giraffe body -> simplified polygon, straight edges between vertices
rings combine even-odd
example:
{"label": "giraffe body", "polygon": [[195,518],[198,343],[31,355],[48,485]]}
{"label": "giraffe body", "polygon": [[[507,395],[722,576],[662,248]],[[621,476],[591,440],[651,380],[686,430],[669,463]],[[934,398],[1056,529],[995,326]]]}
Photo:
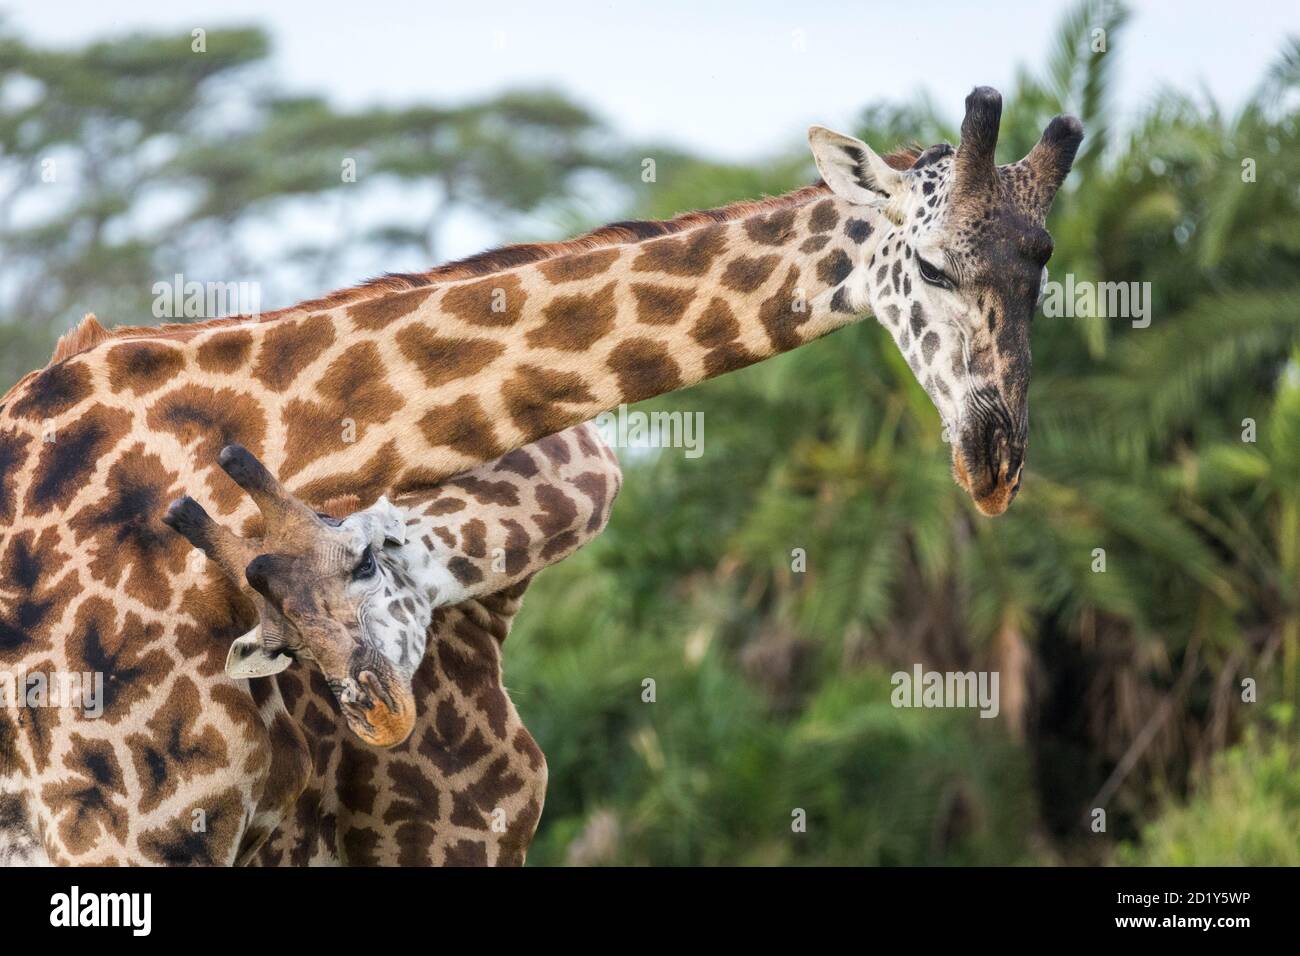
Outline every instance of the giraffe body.
{"label": "giraffe body", "polygon": [[[310,770],[302,728],[281,718],[285,705],[275,685],[251,695],[223,677],[225,649],[257,622],[237,586],[190,558],[184,541],[159,523],[165,504],[187,491],[205,499],[219,523],[242,531],[257,525],[253,507],[216,464],[217,451],[232,440],[246,446],[313,508],[339,496],[356,495],[362,503],[430,491],[443,479],[627,400],[632,401],[772,354],[771,337],[752,322],[746,335],[731,328],[737,316],[714,310],[689,349],[672,358],[649,338],[674,324],[688,330],[671,291],[727,269],[723,258],[748,266],[747,250],[773,257],[736,281],[743,289],[732,302],[741,315],[772,312],[801,269],[816,272],[816,257],[791,246],[808,199],[832,200],[813,189],[754,222],[711,223],[645,243],[621,244],[520,266],[489,278],[440,284],[303,314],[107,338],[26,377],[0,403],[0,665],[18,671],[102,671],[110,676],[104,716],[89,726],[54,708],[6,713],[0,738],[14,741],[5,771],[29,795],[30,824],[57,863],[232,862],[241,857],[246,833],[268,832],[288,812]],[[812,307],[810,332],[830,329],[829,297]],[[773,316],[772,335],[790,348],[801,339]],[[593,292],[589,273],[599,265],[608,278]],[[635,266],[643,255],[663,266],[652,274]],[[782,245],[751,245],[749,231]],[[506,313],[491,310],[504,288]],[[533,317],[539,329],[514,328]],[[551,367],[530,363],[544,353]]]}

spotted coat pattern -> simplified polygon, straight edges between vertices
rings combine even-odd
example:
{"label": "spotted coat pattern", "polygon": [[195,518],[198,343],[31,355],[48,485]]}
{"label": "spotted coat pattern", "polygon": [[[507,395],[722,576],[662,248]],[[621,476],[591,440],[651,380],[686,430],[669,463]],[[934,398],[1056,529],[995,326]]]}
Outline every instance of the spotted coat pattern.
{"label": "spotted coat pattern", "polygon": [[[6,767],[47,766],[50,774],[5,779],[0,799],[0,863],[69,862],[76,851],[98,862],[188,863],[520,864],[542,809],[546,780],[545,760],[501,684],[501,647],[533,574],[578,549],[603,529],[622,481],[616,458],[592,425],[585,425],[542,440],[428,491],[399,499],[417,540],[427,541],[455,579],[458,604],[438,606],[428,629],[428,652],[415,680],[419,710],[416,730],[404,745],[389,750],[367,747],[352,736],[320,674],[304,664],[268,680],[249,682],[247,694],[222,676],[225,646],[215,639],[178,668],[163,650],[133,651],[160,631],[105,633],[114,611],[107,602],[86,602],[87,630],[74,635],[78,648],[98,648],[106,639],[111,651],[83,649],[69,666],[102,667],[107,673],[104,715],[90,721],[67,709],[8,709],[0,722]],[[170,669],[182,670],[160,711],[147,710],[134,731],[130,704],[149,700],[146,683]],[[171,810],[187,780],[217,776],[219,788]],[[261,743],[258,761],[229,774],[228,754],[240,741]],[[258,784],[256,802],[247,809],[227,780],[249,776]],[[62,773],[51,758],[65,732],[68,746]],[[203,812],[205,832],[192,832],[195,810]],[[200,704],[199,688],[205,686],[215,708]],[[248,602],[232,585],[235,607]],[[233,735],[222,721],[239,719]],[[138,787],[139,801],[126,799]]]}

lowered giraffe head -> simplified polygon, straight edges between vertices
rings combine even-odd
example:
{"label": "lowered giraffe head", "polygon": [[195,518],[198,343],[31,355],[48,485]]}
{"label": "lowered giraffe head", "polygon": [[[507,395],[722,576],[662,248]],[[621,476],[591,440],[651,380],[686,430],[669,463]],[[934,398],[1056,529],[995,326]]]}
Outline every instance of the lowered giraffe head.
{"label": "lowered giraffe head", "polygon": [[[997,167],[994,160],[1001,113],[1001,96],[992,88],[980,87],[967,96],[959,146],[935,145],[919,153],[905,170],[889,164],[862,141],[815,126],[810,131],[810,144],[818,169],[830,189],[845,202],[875,209],[885,234],[859,247],[864,251],[849,282],[849,306],[874,313],[890,332],[942,417],[950,440],[953,475],[985,515],[1001,515],[1018,492],[1027,439],[1031,325],[1053,246],[1044,224],[1054,196],[1069,171],[1083,134],[1078,119],[1059,115],[1048,124],[1038,144],[1019,162]],[[861,228],[872,229],[865,216]]]}
{"label": "lowered giraffe head", "polygon": [[172,503],[163,519],[237,582],[245,580],[258,595],[259,626],[232,644],[226,666],[231,678],[265,677],[285,669],[297,656],[318,665],[352,730],[368,744],[392,747],[408,737],[416,717],[411,681],[422,659],[437,586],[433,580],[416,583],[416,576],[429,577],[428,557],[407,553],[404,515],[385,498],[340,520],[319,514],[288,493],[253,454],[239,446],[228,446],[219,455],[219,464],[256,502],[264,523],[264,535],[257,539],[241,538],[214,522],[194,499],[185,496]]}

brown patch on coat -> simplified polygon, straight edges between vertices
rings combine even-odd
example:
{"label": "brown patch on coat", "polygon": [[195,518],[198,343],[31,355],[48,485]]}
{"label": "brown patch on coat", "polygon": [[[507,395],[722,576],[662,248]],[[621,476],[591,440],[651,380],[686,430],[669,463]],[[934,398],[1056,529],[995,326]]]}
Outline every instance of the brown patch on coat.
{"label": "brown patch on coat", "polygon": [[583,377],[577,373],[556,371],[530,365],[519,365],[514,375],[501,386],[501,393],[506,409],[512,420],[529,440],[560,431],[574,424],[575,413],[561,408],[562,405],[586,405],[594,402],[595,398]]}
{"label": "brown patch on coat", "polygon": [[83,362],[65,363],[50,366],[21,380],[10,393],[14,398],[11,408],[14,415],[31,420],[46,420],[55,418],[76,407],[91,396],[93,389],[89,368]]}
{"label": "brown patch on coat", "polygon": [[744,228],[749,239],[759,245],[778,246],[784,245],[794,238],[795,209],[787,208],[745,219]]}
{"label": "brown patch on coat", "polygon": [[91,576],[109,589],[119,590],[157,611],[167,608],[172,595],[170,580],[183,571],[190,550],[186,541],[160,521],[168,504],[182,495],[177,473],[166,469],[159,455],[145,451],[145,445],[140,442],[121,455],[109,469],[102,492],[67,521],[77,544],[93,554],[88,566]]}
{"label": "brown patch on coat", "polygon": [[526,332],[527,343],[535,348],[553,348],[568,351],[584,351],[594,342],[606,335],[614,326],[617,315],[617,308],[614,301],[615,281],[590,294],[558,295],[542,309],[544,323]]}
{"label": "brown patch on coat", "polygon": [[128,793],[122,769],[111,741],[90,738],[74,733],[70,739],[71,747],[64,757],[65,774],[56,782],[44,786],[41,791],[41,801],[56,823],[60,838],[70,852],[80,854],[87,852],[104,838],[124,843],[128,834],[129,814],[126,805]]}
{"label": "brown patch on coat", "polygon": [[493,482],[482,479],[471,473],[446,482],[450,486],[463,490],[480,505],[491,506],[515,507],[519,504],[519,488],[515,483],[508,481]]}
{"label": "brown patch on coat", "polygon": [[172,670],[173,660],[157,642],[163,635],[163,627],[160,621],[146,622],[135,612],[127,613],[119,627],[117,610],[110,601],[98,595],[92,595],[78,607],[75,620],[65,645],[68,670],[75,672],[105,674],[101,719],[111,726],[126,717],[135,704],[147,700]]}
{"label": "brown patch on coat", "polygon": [[831,231],[839,223],[839,215],[833,199],[828,198],[813,205],[808,222],[810,231],[814,233],[823,233]]}
{"label": "brown patch on coat", "polygon": [[200,368],[208,372],[230,374],[244,367],[247,363],[252,350],[253,340],[252,332],[245,330],[237,330],[213,335],[200,344],[197,351],[197,362]]}
{"label": "brown patch on coat", "polygon": [[244,501],[243,492],[216,464],[220,450],[230,444],[241,444],[256,456],[261,456],[266,432],[266,421],[262,404],[250,395],[230,387],[216,389],[189,383],[163,395],[150,408],[146,420],[148,427],[154,431],[172,433],[192,456],[191,460],[208,473],[207,485],[220,514],[230,514]]}
{"label": "brown patch on coat", "polygon": [[141,812],[150,813],[179,790],[180,784],[206,776],[228,764],[228,749],[222,733],[205,719],[203,712],[203,697],[192,679],[181,674],[176,680],[166,700],[144,723],[148,731],[127,735],[125,742],[131,754],[140,788],[138,807]]}
{"label": "brown patch on coat", "polygon": [[448,288],[440,303],[441,309],[472,325],[487,327],[502,327],[514,324],[522,315],[527,296],[518,277],[512,274],[504,274],[475,282],[455,285]]}
{"label": "brown patch on coat", "polygon": [[59,529],[48,527],[38,533],[33,529],[11,532],[0,557],[0,579],[4,597],[0,601],[0,663],[14,664],[34,654],[50,651],[55,627],[61,621],[65,608],[78,589],[74,586],[76,570],[64,571],[69,556],[61,549]]}
{"label": "brown patch on coat", "polygon": [[115,346],[109,350],[106,358],[110,388],[116,393],[128,388],[138,397],[161,387],[178,374],[184,367],[185,357],[181,350],[166,344],[145,340]]}
{"label": "brown patch on coat", "polygon": [[25,510],[28,515],[42,514],[49,510],[66,508],[78,492],[87,486],[99,462],[131,428],[132,413],[102,405],[95,405],[58,430],[55,441],[44,443],[27,491]]}
{"label": "brown patch on coat", "polygon": [[500,454],[501,447],[493,420],[487,415],[478,399],[471,395],[466,395],[448,404],[431,407],[420,420],[419,427],[429,445],[436,447],[448,447],[468,457],[490,460]]}
{"label": "brown patch on coat", "polygon": [[795,297],[799,276],[799,268],[792,265],[781,287],[760,305],[759,317],[770,342],[776,352],[785,352],[801,344],[802,340],[797,333],[798,328],[812,317],[806,303],[803,311],[795,311]]}
{"label": "brown patch on coat", "polygon": [[724,270],[721,281],[724,286],[737,292],[746,294],[755,291],[768,279],[780,261],[780,257],[775,254],[757,257],[740,256],[730,262]]}
{"label": "brown patch on coat", "polygon": [[541,263],[538,269],[547,280],[556,284],[593,278],[607,270],[619,257],[619,249],[606,249],[584,253],[559,257]]}
{"label": "brown patch on coat", "polygon": [[273,392],[283,392],[294,382],[299,374],[333,344],[335,337],[334,323],[328,315],[316,314],[298,321],[280,323],[270,327],[263,337],[257,360],[252,369],[252,375]]}
{"label": "brown patch on coat", "polygon": [[396,338],[399,348],[404,356],[422,372],[427,387],[432,388],[475,374],[488,366],[505,351],[505,345],[489,339],[440,336],[430,329],[419,325],[411,325],[399,331]]}
{"label": "brown patch on coat", "polygon": [[348,315],[359,329],[371,331],[382,329],[415,311],[427,300],[434,290],[430,288],[423,288],[412,291],[378,297],[352,306],[348,309]]}
{"label": "brown patch on coat", "polygon": [[677,288],[647,283],[632,283],[631,289],[636,301],[638,322],[649,325],[673,325],[681,320],[695,295],[695,290],[691,288]]}
{"label": "brown patch on coat", "polygon": [[632,338],[623,342],[611,352],[605,364],[617,376],[621,398],[629,404],[672,391],[683,384],[681,369],[672,357],[667,347],[654,340],[646,338]]}
{"label": "brown patch on coat", "polygon": [[687,277],[699,277],[707,273],[713,262],[726,249],[727,239],[725,228],[714,224],[690,232],[680,237],[657,239],[643,244],[631,267],[633,271],[666,273],[672,275]]}

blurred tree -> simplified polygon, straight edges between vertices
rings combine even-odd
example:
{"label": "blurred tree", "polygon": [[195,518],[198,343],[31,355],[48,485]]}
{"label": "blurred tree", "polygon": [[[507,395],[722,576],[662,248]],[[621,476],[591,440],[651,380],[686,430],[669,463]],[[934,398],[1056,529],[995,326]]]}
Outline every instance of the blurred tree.
{"label": "blurred tree", "polygon": [[6,388],[27,369],[44,364],[54,337],[84,312],[122,302],[143,322],[156,276],[154,238],[132,229],[133,212],[154,192],[166,187],[156,176],[166,156],[195,133],[204,116],[209,92],[229,75],[266,56],[267,43],[260,31],[213,31],[208,54],[191,54],[189,37],[134,36],[69,51],[38,50],[6,31],[0,35],[0,243],[5,251],[0,267],[0,387]]}
{"label": "blurred tree", "polygon": [[[62,52],[36,48],[8,32],[0,32],[0,242],[6,250],[0,269],[0,389],[46,360],[55,337],[89,310],[110,323],[142,324],[153,320],[154,283],[188,271],[187,280],[256,281],[263,287],[262,308],[277,307],[360,278],[359,269],[427,268],[437,262],[437,243],[451,216],[467,212],[492,219],[504,234],[523,220],[558,212],[594,176],[611,195],[636,169],[629,158],[608,148],[608,135],[592,115],[560,94],[544,91],[508,92],[466,104],[341,112],[319,97],[277,95],[268,71],[269,40],[259,29],[207,31],[199,51],[192,36],[131,36]],[[289,246],[281,235],[308,237]]]}

